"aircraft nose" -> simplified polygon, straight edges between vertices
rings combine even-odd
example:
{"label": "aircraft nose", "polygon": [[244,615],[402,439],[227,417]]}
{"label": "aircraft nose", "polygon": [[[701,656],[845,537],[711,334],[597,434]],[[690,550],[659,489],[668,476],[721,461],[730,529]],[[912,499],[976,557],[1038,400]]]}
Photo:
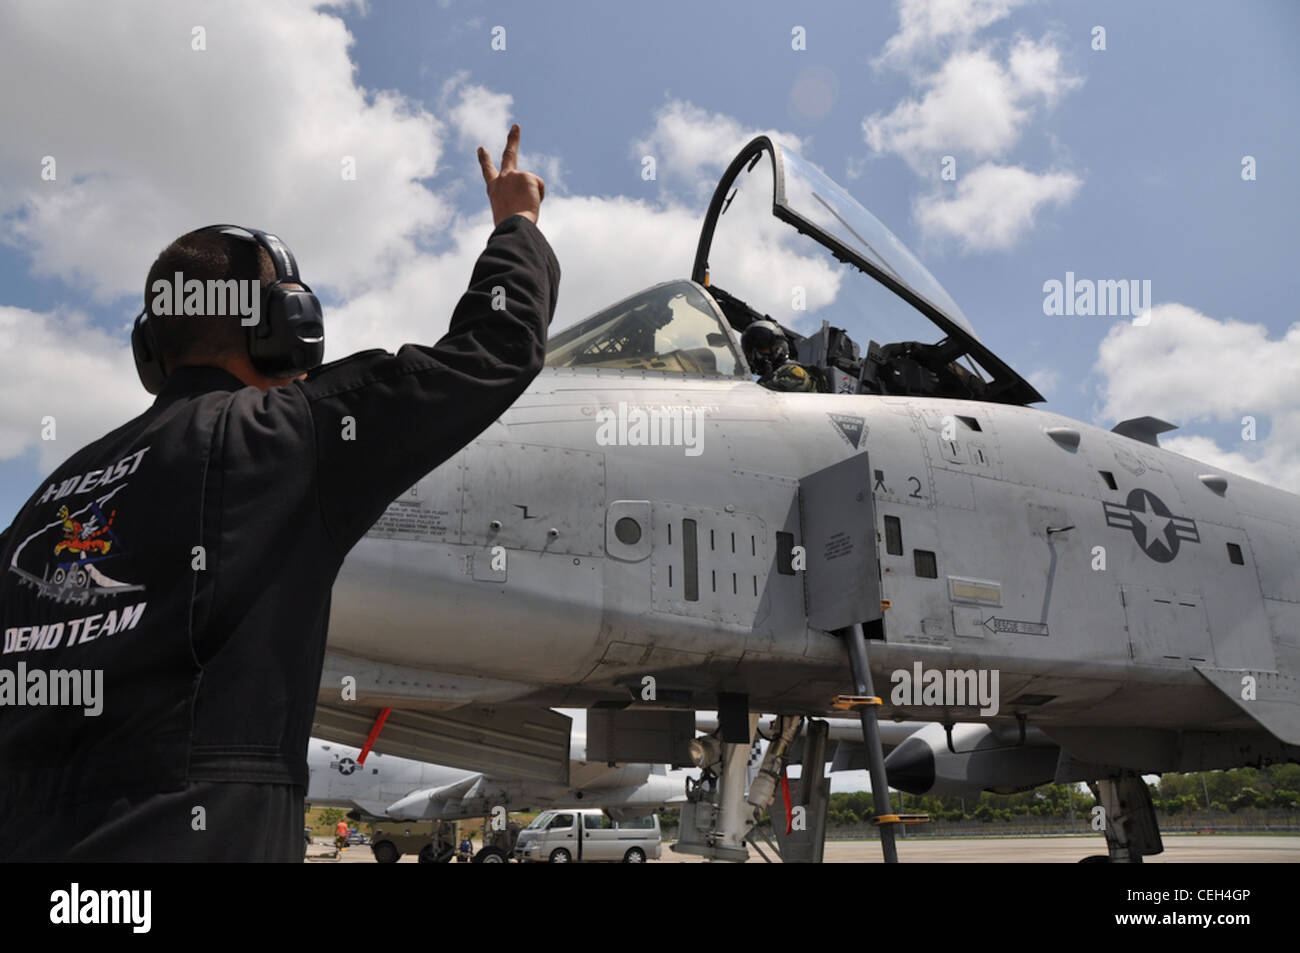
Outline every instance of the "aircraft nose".
{"label": "aircraft nose", "polygon": [[916,795],[926,794],[933,788],[936,778],[934,755],[929,745],[919,738],[912,737],[905,740],[888,755],[885,760],[886,775],[890,786],[902,791]]}

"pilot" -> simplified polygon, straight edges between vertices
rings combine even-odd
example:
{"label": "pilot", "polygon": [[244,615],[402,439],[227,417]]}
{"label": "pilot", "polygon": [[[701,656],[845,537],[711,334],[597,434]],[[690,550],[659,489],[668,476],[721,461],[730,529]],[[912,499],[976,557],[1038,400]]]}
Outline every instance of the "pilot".
{"label": "pilot", "polygon": [[[15,671],[85,674],[83,696],[61,704],[0,705],[0,861],[300,861],[308,739],[321,682],[331,588],[343,559],[392,500],[472,440],[510,407],[540,371],[560,277],[559,264],[536,223],[546,187],[538,176],[517,169],[520,129],[513,126],[498,171],[484,148],[477,152],[495,225],[441,341],[403,346],[395,355],[376,348],[322,366],[323,331],[318,302],[299,276],[291,254],[274,235],[224,226],[187,233],[166,247],[150,269],[145,306],[131,338],[141,381],[157,398],[145,412],[77,451],[41,483],[0,538],[0,628],[7,633],[0,669],[10,685]],[[179,271],[186,283],[252,288],[262,306],[256,321],[216,300],[212,313],[173,315],[161,292]],[[85,527],[106,527],[111,547],[55,554],[65,535],[62,509]]]}
{"label": "pilot", "polygon": [[789,359],[789,345],[784,333],[773,321],[758,320],[751,323],[741,335],[742,350],[752,370],[759,375],[758,383],[768,389],[787,392],[816,392],[824,390],[816,369],[803,366]]}

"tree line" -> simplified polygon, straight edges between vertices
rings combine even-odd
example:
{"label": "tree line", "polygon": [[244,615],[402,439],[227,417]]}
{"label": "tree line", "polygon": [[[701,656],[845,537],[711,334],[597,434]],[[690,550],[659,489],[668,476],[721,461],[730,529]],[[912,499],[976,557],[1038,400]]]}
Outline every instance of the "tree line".
{"label": "tree line", "polygon": [[[1148,785],[1156,811],[1167,816],[1207,812],[1233,813],[1254,809],[1300,810],[1300,763],[1265,767],[1164,775]],[[927,814],[935,821],[1007,821],[1019,818],[1087,818],[1096,801],[1084,784],[1050,784],[1014,794],[981,793],[969,797],[917,796],[891,791],[891,802],[899,812]],[[831,793],[827,821],[831,826],[850,826],[869,823],[875,812],[870,792]]]}

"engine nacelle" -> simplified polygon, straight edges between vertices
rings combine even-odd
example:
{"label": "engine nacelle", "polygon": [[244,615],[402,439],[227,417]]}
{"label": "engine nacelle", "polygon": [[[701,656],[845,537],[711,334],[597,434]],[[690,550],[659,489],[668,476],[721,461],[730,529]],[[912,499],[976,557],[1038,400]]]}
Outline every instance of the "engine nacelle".
{"label": "engine nacelle", "polygon": [[884,761],[890,787],[916,795],[964,796],[978,792],[1013,793],[1052,782],[1061,749],[1039,732],[1030,729],[1022,743],[1015,728],[994,728],[981,724],[959,724],[952,727],[952,751],[942,724],[934,723],[919,729],[895,748]]}

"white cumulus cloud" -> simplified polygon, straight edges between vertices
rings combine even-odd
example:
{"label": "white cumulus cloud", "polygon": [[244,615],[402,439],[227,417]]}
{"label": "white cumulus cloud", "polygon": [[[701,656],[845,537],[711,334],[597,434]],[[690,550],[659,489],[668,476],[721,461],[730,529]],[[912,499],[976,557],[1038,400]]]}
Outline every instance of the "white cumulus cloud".
{"label": "white cumulus cloud", "polygon": [[36,449],[40,467],[49,470],[86,443],[146,409],[152,399],[140,386],[129,349],[122,346],[121,338],[96,327],[80,312],[40,312],[0,305],[0,431],[0,462]]}
{"label": "white cumulus cloud", "polygon": [[735,156],[743,145],[757,135],[765,133],[778,142],[799,152],[804,150],[804,142],[792,133],[747,126],[731,116],[710,112],[687,101],[671,100],[656,111],[652,130],[633,144],[633,153],[639,163],[643,156],[654,156],[657,181],[685,185],[693,194],[707,196],[716,184],[718,175]]}
{"label": "white cumulus cloud", "polygon": [[[1233,319],[1216,319],[1180,303],[1161,303],[1151,308],[1149,325],[1116,324],[1101,342],[1094,371],[1100,376],[1101,415],[1112,421],[1150,414],[1180,425],[1180,432],[1161,438],[1162,446],[1223,469],[1300,493],[1300,402],[1296,398],[1296,383],[1300,378],[1300,323],[1293,324],[1281,338],[1271,340],[1267,326]],[[1226,445],[1193,430],[1197,424],[1217,423],[1239,432],[1245,416],[1257,418],[1257,440],[1229,440]]]}
{"label": "white cumulus cloud", "polygon": [[[148,0],[121,0],[110,5],[86,0],[20,0],[0,6],[0,87],[24,93],[0,98],[0,211],[11,225],[5,240],[30,252],[34,273],[72,281],[102,303],[143,292],[142,279],[155,254],[177,235],[205,223],[230,221],[276,230],[311,267],[310,281],[328,275],[328,284],[347,293],[374,280],[415,253],[415,241],[449,217],[445,202],[417,180],[436,174],[442,150],[442,124],[402,94],[358,86],[345,24],[309,0],[152,3]],[[57,177],[52,182],[41,177],[43,156],[53,157]],[[195,50],[194,28],[203,28],[205,49]],[[343,175],[352,162],[356,178]]]}
{"label": "white cumulus cloud", "polygon": [[[1009,15],[1023,0],[899,0],[900,31],[889,39],[877,64],[902,68],[917,91],[888,109],[874,112],[862,121],[862,137],[875,155],[896,155],[927,181],[934,182],[942,172],[956,171],[957,187],[936,187],[914,203],[914,217],[928,236],[956,240],[964,252],[1008,249],[1035,224],[1036,213],[1047,204],[1065,205],[1077,192],[1083,181],[1071,171],[1035,172],[1010,159],[1036,119],[1054,108],[1063,96],[1083,82],[1067,68],[1060,44],[1049,36],[1037,40],[1020,34],[1008,41],[981,40],[979,31]],[[850,171],[860,172],[860,164],[850,161]]]}
{"label": "white cumulus cloud", "polygon": [[954,194],[949,195],[936,191],[923,196],[915,203],[914,213],[919,224],[926,235],[957,240],[964,252],[1008,249],[1033,227],[1036,214],[1046,205],[1066,205],[1081,187],[1082,181],[1070,172],[1035,173],[1017,166],[1003,166],[987,163],[959,178]]}
{"label": "white cumulus cloud", "polygon": [[1021,38],[1013,47],[1007,65],[997,60],[990,48],[955,53],[933,74],[922,79],[923,95],[900,102],[889,113],[875,113],[863,121],[864,137],[874,151],[897,153],[919,174],[935,174],[940,156],[950,154],[963,159],[981,159],[1004,155],[1019,141],[1039,99],[1051,103],[1080,81],[1064,72],[1059,51],[1052,45]]}
{"label": "white cumulus cloud", "polygon": [[899,30],[887,42],[881,57],[881,63],[905,63],[918,54],[927,52],[943,45],[958,45],[968,40],[977,32],[1005,18],[1016,8],[1024,5],[1031,0],[901,0],[898,4],[899,16]]}

